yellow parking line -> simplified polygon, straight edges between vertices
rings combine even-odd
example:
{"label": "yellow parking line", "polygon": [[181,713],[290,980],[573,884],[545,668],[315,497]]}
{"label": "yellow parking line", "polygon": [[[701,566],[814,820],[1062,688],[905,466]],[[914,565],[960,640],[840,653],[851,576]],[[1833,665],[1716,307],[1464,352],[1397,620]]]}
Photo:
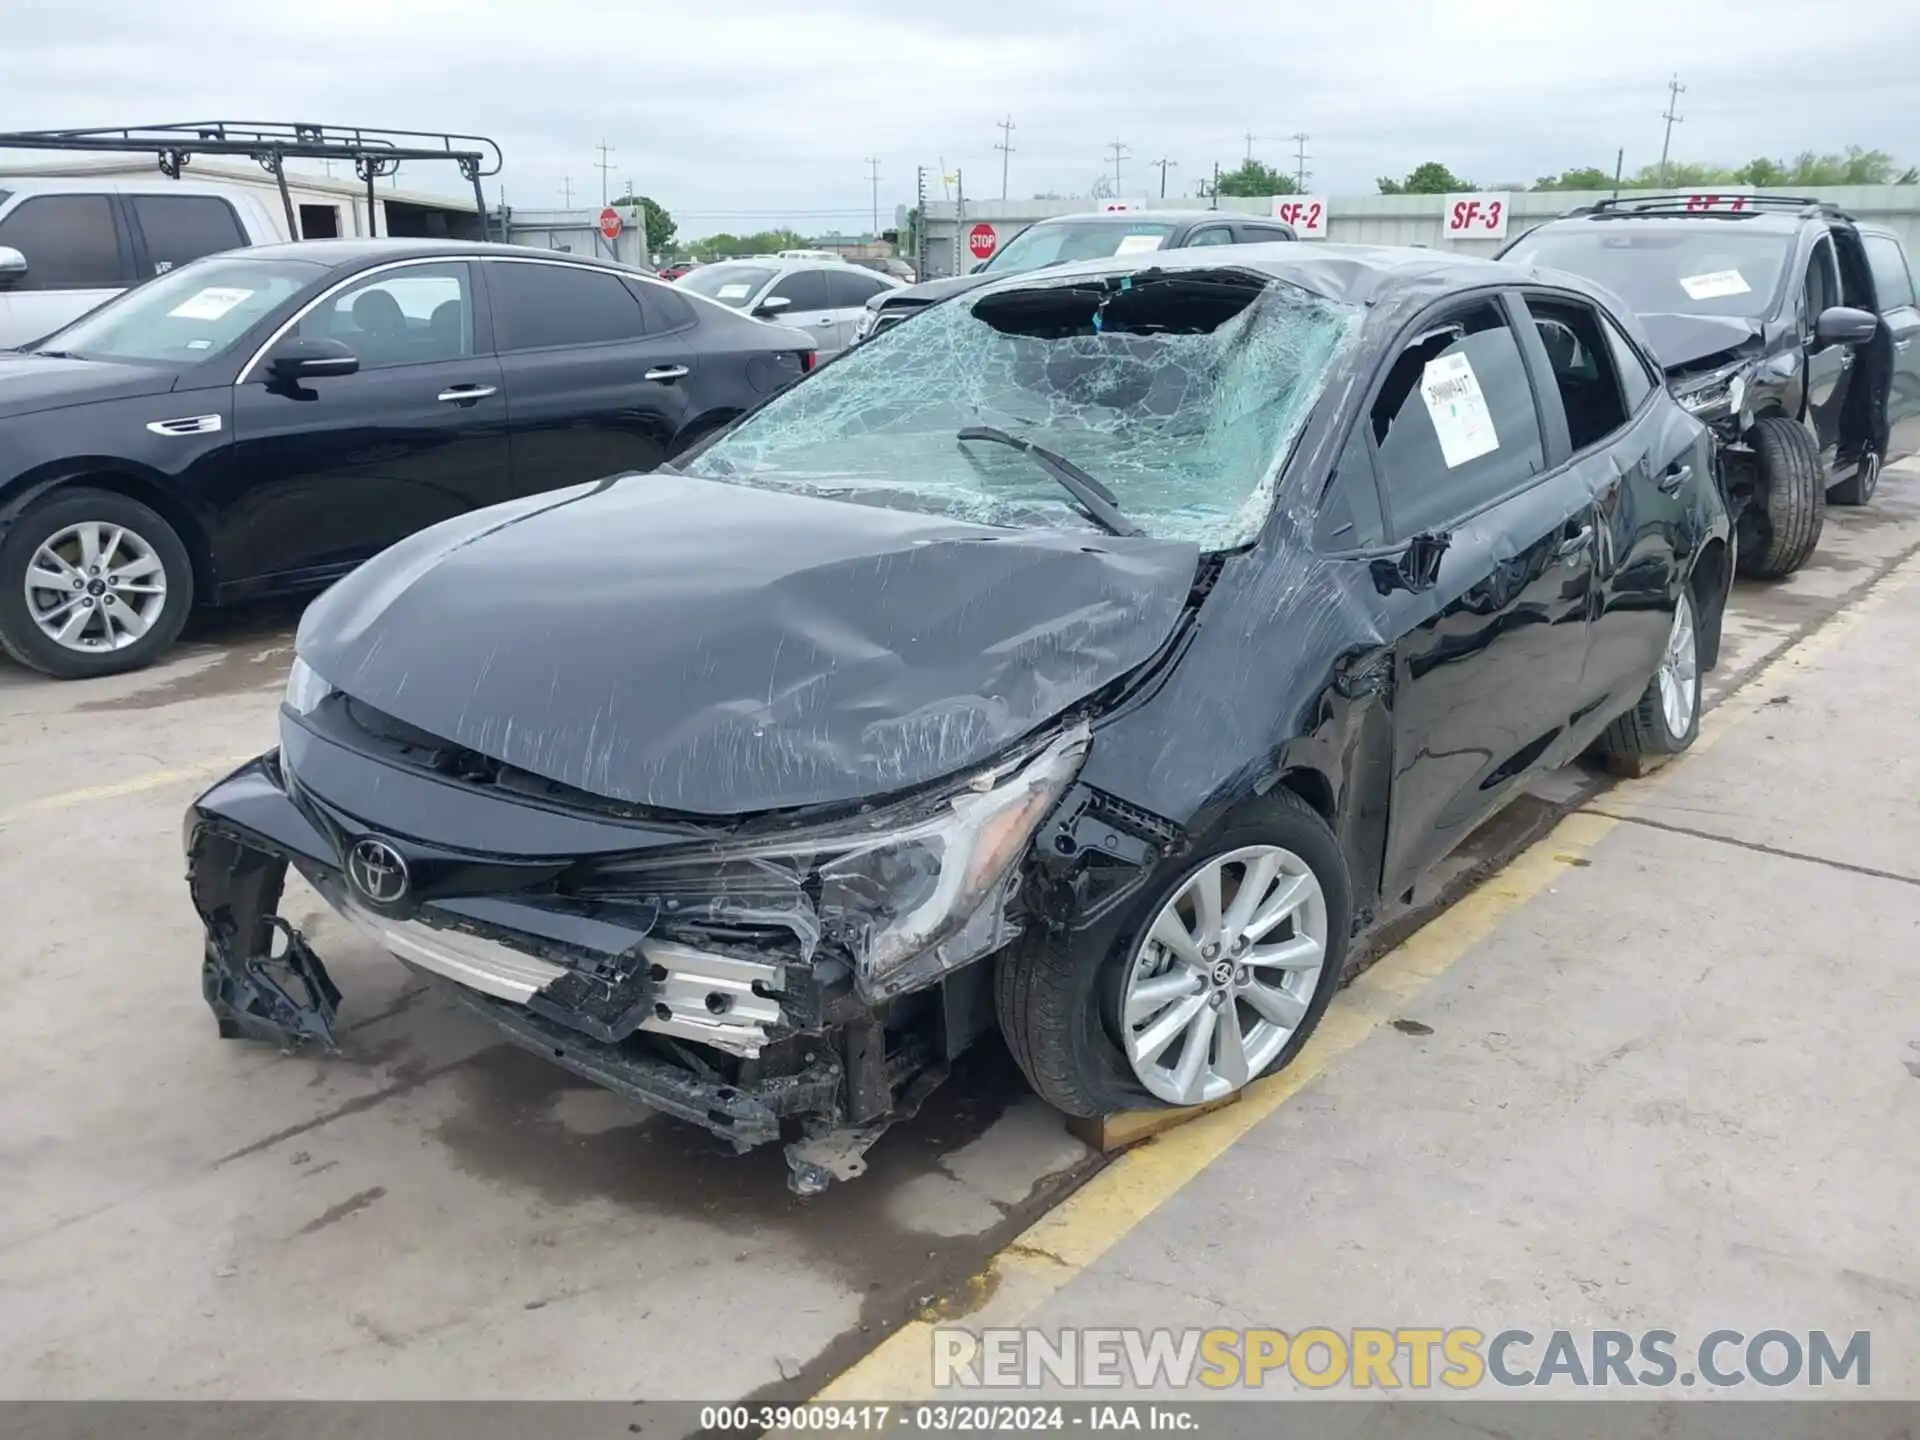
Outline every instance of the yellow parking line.
{"label": "yellow parking line", "polygon": [[195,765],[150,772],[121,781],[66,791],[29,801],[0,813],[0,827],[29,816],[70,808],[87,802],[121,798],[183,782],[210,780],[236,768],[259,752],[254,751],[208,761]]}
{"label": "yellow parking line", "polygon": [[[1241,1102],[1200,1116],[1125,1153],[995,1256],[945,1313],[929,1312],[909,1322],[820,1390],[819,1401],[913,1400],[931,1397],[932,1335],[935,1325],[960,1321],[979,1328],[1018,1326],[1261,1122],[1406,1008],[1433,981],[1489,935],[1506,916],[1568,874],[1568,863],[1599,843],[1619,822],[1593,812],[1574,812],[1539,841],[1376,963],[1334,1001],[1310,1042],[1287,1070],[1250,1088]],[[1739,693],[1739,700],[1716,709],[1691,754],[1711,744],[1771,699],[1780,678],[1798,673],[1881,607],[1920,572],[1920,558],[1892,570],[1855,604],[1807,635],[1756,674]],[[1610,804],[1638,787],[1630,781],[1610,792]]]}

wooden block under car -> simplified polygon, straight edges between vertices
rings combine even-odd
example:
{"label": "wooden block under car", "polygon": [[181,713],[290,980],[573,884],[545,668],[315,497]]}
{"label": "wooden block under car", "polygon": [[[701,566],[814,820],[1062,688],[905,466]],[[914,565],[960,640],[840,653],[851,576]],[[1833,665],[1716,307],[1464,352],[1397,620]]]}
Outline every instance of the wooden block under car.
{"label": "wooden block under car", "polygon": [[1102,1155],[1109,1155],[1156,1135],[1239,1101],[1242,1093],[1238,1092],[1219,1100],[1190,1108],[1123,1112],[1092,1118],[1069,1118],[1069,1132]]}

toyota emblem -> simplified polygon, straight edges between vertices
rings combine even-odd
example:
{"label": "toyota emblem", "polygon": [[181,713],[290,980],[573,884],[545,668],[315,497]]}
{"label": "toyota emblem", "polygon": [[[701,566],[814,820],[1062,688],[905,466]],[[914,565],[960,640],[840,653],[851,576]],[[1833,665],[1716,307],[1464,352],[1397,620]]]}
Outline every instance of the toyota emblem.
{"label": "toyota emblem", "polygon": [[391,846],[383,841],[367,839],[357,843],[349,854],[348,873],[352,885],[370,900],[378,904],[391,905],[401,899],[408,890],[409,872],[404,858]]}

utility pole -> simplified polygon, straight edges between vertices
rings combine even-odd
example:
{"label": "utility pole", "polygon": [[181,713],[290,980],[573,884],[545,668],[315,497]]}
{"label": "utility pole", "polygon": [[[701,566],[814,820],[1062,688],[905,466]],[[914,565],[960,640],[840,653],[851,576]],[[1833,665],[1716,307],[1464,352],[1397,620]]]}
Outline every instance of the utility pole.
{"label": "utility pole", "polygon": [[572,182],[570,177],[563,177],[561,188],[563,193],[563,206],[568,209],[572,209]]}
{"label": "utility pole", "polygon": [[1160,198],[1166,198],[1167,176],[1168,167],[1177,168],[1178,163],[1166,157],[1149,162],[1150,168],[1157,167],[1160,171]]}
{"label": "utility pole", "polygon": [[1307,155],[1304,148],[1306,142],[1310,137],[1305,133],[1296,133],[1289,137],[1296,145],[1296,170],[1295,177],[1297,190],[1301,193],[1305,193],[1307,180],[1311,172],[1306,169]]}
{"label": "utility pole", "polygon": [[602,208],[606,206],[609,198],[608,191],[608,178],[611,166],[608,157],[615,149],[603,140],[597,147],[601,157],[595,168],[600,169],[602,176]]}
{"label": "utility pole", "polygon": [[1684,118],[1677,113],[1677,98],[1687,88],[1678,82],[1677,72],[1670,81],[1668,88],[1670,93],[1669,105],[1662,115],[1666,123],[1660,162],[1660,183],[1663,189],[1667,182],[1670,144],[1673,124],[1682,122]]}
{"label": "utility pole", "polygon": [[1213,179],[1209,209],[1217,211],[1220,187],[1220,169],[1219,162],[1215,161],[1213,165]]}
{"label": "utility pole", "polygon": [[1121,186],[1121,160],[1130,157],[1130,151],[1121,140],[1117,138],[1106,147],[1111,154],[1114,173],[1115,199],[1120,198]]}
{"label": "utility pole", "polygon": [[867,157],[870,173],[869,177],[872,191],[872,224],[871,235],[877,241],[879,235],[878,218],[878,190],[880,161],[877,155]]}
{"label": "utility pole", "polygon": [[1010,115],[996,125],[1003,133],[1002,141],[995,144],[994,148],[1002,152],[1002,187],[1001,200],[1006,202],[1008,187],[1008,162],[1013,149],[1010,143],[1010,134],[1015,127]]}
{"label": "utility pole", "polygon": [[1616,166],[1614,174],[1612,196],[1616,201],[1619,197],[1624,161],[1624,147],[1617,149],[1616,158]]}
{"label": "utility pole", "polygon": [[1253,148],[1256,141],[1261,138],[1249,130],[1243,136],[1246,143],[1245,160],[1250,163],[1253,159]]}

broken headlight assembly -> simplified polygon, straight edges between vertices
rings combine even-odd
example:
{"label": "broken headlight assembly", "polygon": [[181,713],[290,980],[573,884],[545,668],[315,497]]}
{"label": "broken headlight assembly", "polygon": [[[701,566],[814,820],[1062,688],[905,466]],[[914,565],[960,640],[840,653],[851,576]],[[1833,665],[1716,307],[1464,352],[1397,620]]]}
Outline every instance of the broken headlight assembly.
{"label": "broken headlight assembly", "polygon": [[296,657],[290,670],[283,702],[296,716],[304,716],[313,712],[332,692],[332,687],[301,659]]}
{"label": "broken headlight assembly", "polygon": [[1081,768],[1090,740],[1084,723],[979,775],[934,800],[921,799],[772,839],[714,845],[694,854],[639,858],[595,866],[582,889],[656,905],[663,924],[709,930],[785,928],[817,970],[836,953],[850,958],[855,990],[869,1005],[915,989],[1008,943],[1020,928],[1008,914],[1025,848]]}
{"label": "broken headlight assembly", "polygon": [[1697,419],[1708,422],[1740,414],[1748,389],[1747,366],[1741,363],[1692,378],[1675,387],[1675,397],[1679,404]]}

